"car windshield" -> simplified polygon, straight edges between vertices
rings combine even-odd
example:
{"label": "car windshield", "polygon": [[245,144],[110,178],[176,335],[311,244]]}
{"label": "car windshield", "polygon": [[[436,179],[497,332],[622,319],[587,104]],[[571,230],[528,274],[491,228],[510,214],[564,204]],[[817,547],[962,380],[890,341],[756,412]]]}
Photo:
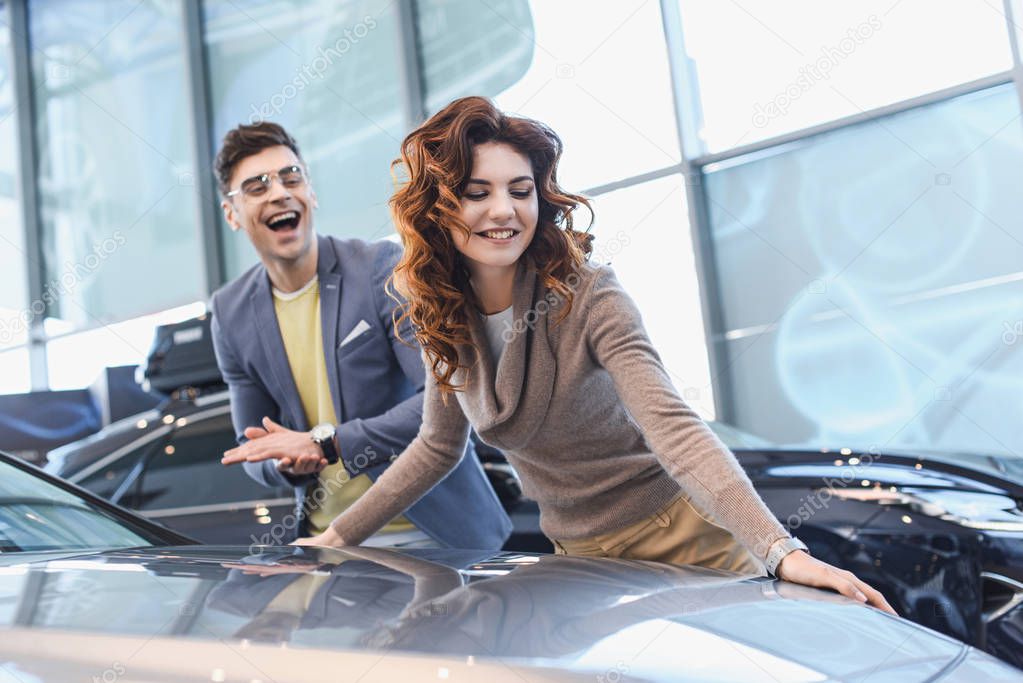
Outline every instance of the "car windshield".
{"label": "car windshield", "polygon": [[126,519],[122,519],[78,496],[10,463],[0,460],[0,554],[27,552],[123,548],[154,545],[158,540],[156,536]]}

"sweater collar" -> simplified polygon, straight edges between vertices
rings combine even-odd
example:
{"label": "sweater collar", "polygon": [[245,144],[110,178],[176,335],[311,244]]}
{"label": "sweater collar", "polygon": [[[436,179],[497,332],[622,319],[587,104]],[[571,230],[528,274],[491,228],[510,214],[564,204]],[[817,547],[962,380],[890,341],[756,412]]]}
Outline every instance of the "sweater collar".
{"label": "sweater collar", "polygon": [[469,326],[474,349],[462,348],[460,362],[469,369],[456,372],[456,382],[465,384],[460,399],[477,432],[487,442],[506,449],[518,449],[527,444],[544,420],[553,391],[556,366],[548,335],[548,314],[551,308],[544,298],[546,292],[531,259],[525,256],[520,259],[514,282],[513,303],[513,328],[497,367],[490,352],[482,317],[475,311],[470,314]]}

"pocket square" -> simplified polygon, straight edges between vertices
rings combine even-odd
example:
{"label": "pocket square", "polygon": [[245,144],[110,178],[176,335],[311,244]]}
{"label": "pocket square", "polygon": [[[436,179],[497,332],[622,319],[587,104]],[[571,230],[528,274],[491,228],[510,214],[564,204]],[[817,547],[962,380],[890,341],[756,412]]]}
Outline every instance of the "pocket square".
{"label": "pocket square", "polygon": [[369,324],[364,320],[360,320],[356,325],[342,341],[337,348],[343,347],[352,341],[370,328]]}

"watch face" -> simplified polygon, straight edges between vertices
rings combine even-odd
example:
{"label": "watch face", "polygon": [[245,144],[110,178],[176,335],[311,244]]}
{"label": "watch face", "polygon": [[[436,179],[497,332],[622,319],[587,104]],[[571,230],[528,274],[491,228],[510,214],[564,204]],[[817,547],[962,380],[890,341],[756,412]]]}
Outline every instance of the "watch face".
{"label": "watch face", "polygon": [[319,441],[329,440],[333,435],[334,431],[333,425],[323,424],[322,425],[318,425],[311,430],[311,435],[314,440]]}

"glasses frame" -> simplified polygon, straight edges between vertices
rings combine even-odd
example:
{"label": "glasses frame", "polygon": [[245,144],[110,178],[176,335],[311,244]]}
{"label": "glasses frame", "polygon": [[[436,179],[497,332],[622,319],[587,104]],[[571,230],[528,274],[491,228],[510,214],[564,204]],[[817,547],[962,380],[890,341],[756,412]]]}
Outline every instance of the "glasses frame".
{"label": "glasses frame", "polygon": [[[308,178],[303,168],[299,165],[295,164],[291,164],[275,171],[254,176],[245,179],[240,183],[239,187],[226,193],[224,197],[231,198],[240,194],[247,200],[257,200],[261,198],[260,196],[255,196],[245,193],[244,186],[251,181],[258,181],[264,188],[268,192],[272,187],[275,178],[285,189],[294,189],[304,186],[308,183]],[[291,188],[288,188],[281,179],[281,173],[291,173],[297,171],[302,180],[302,183]]]}

